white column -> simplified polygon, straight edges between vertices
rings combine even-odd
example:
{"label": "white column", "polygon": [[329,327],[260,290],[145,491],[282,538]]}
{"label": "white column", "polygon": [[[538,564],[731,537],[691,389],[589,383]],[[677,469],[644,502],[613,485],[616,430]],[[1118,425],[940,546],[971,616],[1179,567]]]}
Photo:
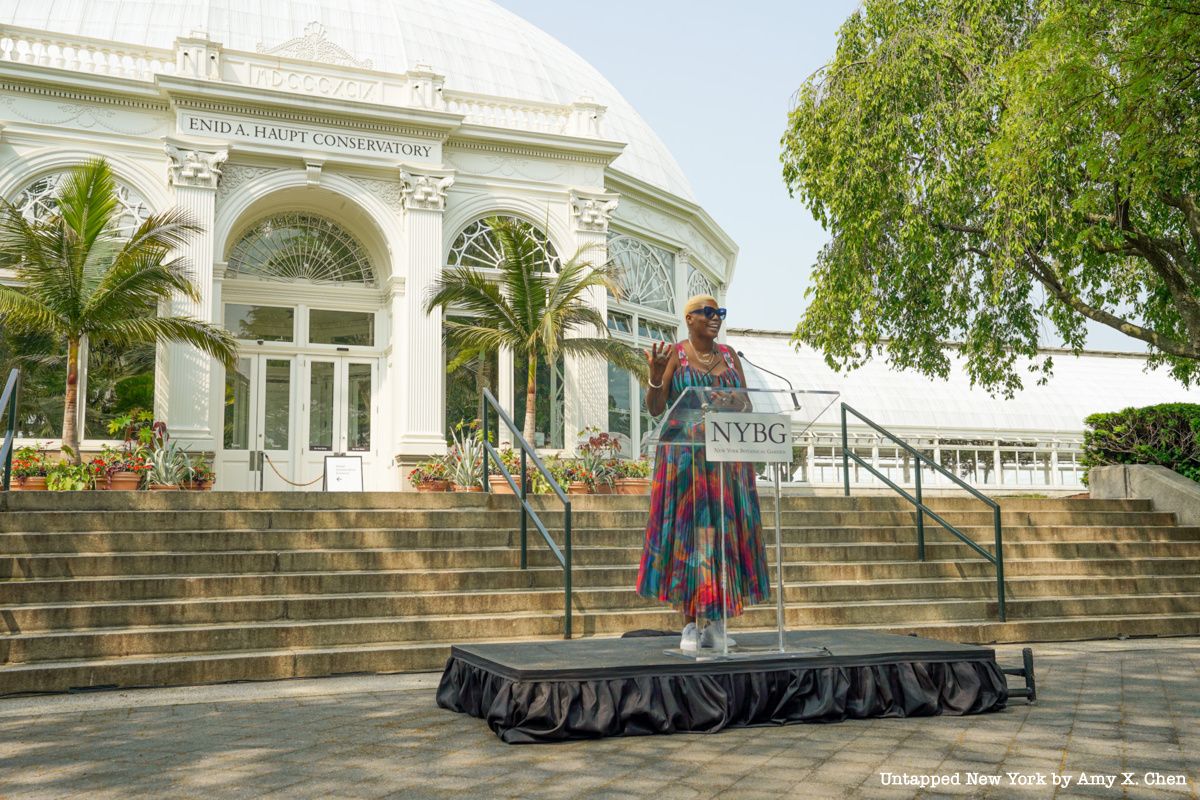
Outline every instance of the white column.
{"label": "white column", "polygon": [[[497,380],[497,399],[504,410],[512,417],[515,407],[514,354],[510,347],[501,347],[498,353],[497,364],[498,375]],[[497,441],[501,444],[513,445],[513,437],[507,426],[500,425]],[[514,420],[518,425],[522,424],[523,420]]]}
{"label": "white column", "polygon": [[[692,252],[684,247],[675,255],[675,263],[674,286],[677,316],[677,340],[687,339],[687,332],[682,313],[683,306],[691,295],[689,280],[692,258]],[[724,330],[722,330],[722,342],[724,338]]]}
{"label": "white column", "polygon": [[[607,430],[608,364],[600,358],[567,357],[564,364],[565,388],[564,424],[565,428],[564,445],[571,450],[576,443],[577,433],[592,425]],[[571,213],[576,250],[586,262],[598,267],[608,263],[607,234],[610,218],[618,203],[618,194],[576,191],[570,194]],[[588,291],[587,302],[605,319],[607,311],[607,294],[604,289],[597,287]],[[593,337],[606,333],[589,329],[574,331],[576,336]]]}
{"label": "white column", "polygon": [[446,192],[454,180],[450,172],[419,174],[401,170],[400,176],[403,184],[403,234],[405,245],[405,286],[402,300],[392,296],[394,343],[399,349],[399,369],[394,382],[400,393],[400,414],[398,454],[403,459],[439,454],[445,451],[445,364],[442,341],[442,315],[439,309],[427,315],[423,307],[428,288],[440,275],[443,265],[443,222]]}
{"label": "white column", "polygon": [[[213,321],[215,196],[220,173],[219,167],[227,158],[227,150],[188,149],[189,145],[168,142],[164,147],[168,156],[170,181],[176,206],[200,228],[180,250],[179,255],[185,259],[191,279],[199,294],[199,299],[195,301],[181,295],[173,295],[166,309],[168,314],[209,322]],[[194,347],[171,343],[159,351],[165,356],[160,359],[156,391],[156,415],[166,420],[172,438],[210,450],[215,448],[210,411],[218,387],[213,386],[214,360]]]}

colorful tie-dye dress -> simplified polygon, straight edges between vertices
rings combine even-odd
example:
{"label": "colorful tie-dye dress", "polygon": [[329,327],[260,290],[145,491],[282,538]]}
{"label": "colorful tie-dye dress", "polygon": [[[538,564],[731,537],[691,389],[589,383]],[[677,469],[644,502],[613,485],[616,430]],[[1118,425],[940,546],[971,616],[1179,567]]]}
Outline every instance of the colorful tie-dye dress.
{"label": "colorful tie-dye dress", "polygon": [[[769,597],[769,578],[762,536],[761,513],[752,464],[724,464],[724,502],[722,508],[721,465],[705,461],[703,450],[660,444],[656,451],[650,510],[636,591],[642,596],[671,604],[686,616],[711,619],[721,618],[721,596],[718,553],[721,513],[725,515],[727,579],[726,612],[731,617],[742,614],[746,605],[762,602]],[[727,368],[717,377],[689,364],[682,343],[676,345],[679,363],[668,390],[668,409],[688,386],[740,388],[741,383],[728,347],[717,345]]]}

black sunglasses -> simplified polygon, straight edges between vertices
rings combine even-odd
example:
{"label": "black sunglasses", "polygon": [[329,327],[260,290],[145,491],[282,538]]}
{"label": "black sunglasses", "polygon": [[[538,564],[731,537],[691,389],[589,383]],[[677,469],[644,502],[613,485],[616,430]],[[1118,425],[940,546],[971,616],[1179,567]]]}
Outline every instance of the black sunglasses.
{"label": "black sunglasses", "polygon": [[726,319],[727,309],[723,307],[719,308],[715,308],[710,306],[706,306],[690,313],[702,314],[707,319],[711,320],[714,316],[718,317],[722,320]]}

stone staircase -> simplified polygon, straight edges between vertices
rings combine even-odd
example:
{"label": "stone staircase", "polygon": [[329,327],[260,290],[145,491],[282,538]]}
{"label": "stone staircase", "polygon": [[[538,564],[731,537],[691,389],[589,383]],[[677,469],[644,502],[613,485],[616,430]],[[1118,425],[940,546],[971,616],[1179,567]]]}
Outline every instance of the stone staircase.
{"label": "stone staircase", "polygon": [[[452,642],[562,636],[562,572],[531,524],[528,570],[519,570],[519,510],[514,498],[458,494],[0,493],[0,694],[105,686],[172,685],[354,673],[435,670],[442,666]],[[927,561],[916,561],[915,514],[899,497],[869,496],[850,498],[788,495],[783,500],[785,579],[789,627],[858,626],[972,643],[1200,634],[1200,528],[1182,527],[1143,501],[1002,499],[1009,622],[998,623],[992,566],[927,519]],[[647,504],[641,497],[578,497],[574,515],[574,622],[577,635],[616,635],[635,628],[677,629],[676,615],[633,594]],[[938,498],[932,507],[991,548],[991,513],[971,498]],[[738,627],[773,626],[774,605],[751,608]],[[545,503],[544,519],[556,532],[563,522],[556,503]],[[773,525],[773,503],[764,500],[764,518]]]}

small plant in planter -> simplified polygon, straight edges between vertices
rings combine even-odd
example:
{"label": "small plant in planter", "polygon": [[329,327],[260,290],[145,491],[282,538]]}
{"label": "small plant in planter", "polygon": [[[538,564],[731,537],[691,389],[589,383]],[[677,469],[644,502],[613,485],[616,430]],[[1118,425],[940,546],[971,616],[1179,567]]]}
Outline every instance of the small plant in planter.
{"label": "small plant in planter", "polygon": [[409,483],[420,492],[444,492],[450,490],[449,469],[446,462],[442,459],[435,458],[419,463],[408,475]]}
{"label": "small plant in planter", "polygon": [[94,472],[90,464],[73,464],[74,452],[64,444],[63,451],[68,454],[69,458],[50,465],[46,474],[46,488],[52,491],[77,491],[89,489],[94,486]]}
{"label": "small plant in planter", "polygon": [[[521,488],[522,478],[520,471],[520,454],[510,446],[506,445],[499,450],[501,464],[513,478],[518,488]],[[497,470],[489,472],[489,481],[491,492],[498,494],[513,494],[512,488],[505,477]]]}
{"label": "small plant in planter", "polygon": [[449,477],[454,486],[454,491],[482,491],[482,483],[484,448],[478,435],[479,421],[468,423],[459,423],[451,433],[453,444],[447,456],[447,462],[449,469]]}
{"label": "small plant in planter", "polygon": [[567,494],[592,494],[595,483],[595,476],[588,467],[580,461],[575,461],[566,467],[564,476],[567,482]]}
{"label": "small plant in planter", "polygon": [[[552,454],[542,460],[552,479],[564,490],[569,485],[566,476],[567,464],[558,454]],[[534,494],[551,494],[552,490],[548,481],[541,472],[531,465],[529,473],[530,479],[530,486],[529,493]]]}
{"label": "small plant in planter", "polygon": [[11,489],[18,491],[41,491],[47,489],[47,473],[49,466],[46,453],[40,446],[25,446],[15,450],[12,462],[12,474]]}
{"label": "small plant in planter", "polygon": [[195,462],[190,464],[189,481],[185,485],[189,490],[204,491],[211,490],[215,481],[215,473],[207,456],[200,456]]}
{"label": "small plant in planter", "polygon": [[135,490],[139,488],[149,467],[149,454],[155,438],[153,415],[146,410],[134,409],[126,414],[116,417],[108,423],[109,436],[120,436],[123,441],[120,451],[106,447],[103,456],[107,463],[106,471],[107,475],[103,487],[112,490]]}
{"label": "small plant in planter", "polygon": [[645,494],[649,492],[651,482],[652,466],[649,460],[644,458],[620,460],[616,466],[617,473],[616,490],[617,494]]}
{"label": "small plant in planter", "polygon": [[617,438],[592,426],[579,433],[582,440],[578,446],[580,465],[591,475],[590,482],[594,492],[604,494],[613,492],[616,478],[616,466],[621,445]]}
{"label": "small plant in planter", "polygon": [[164,434],[162,442],[151,451],[147,464],[146,479],[149,488],[153,490],[179,490],[188,477],[190,468],[190,460],[186,452],[174,442],[167,442]]}

